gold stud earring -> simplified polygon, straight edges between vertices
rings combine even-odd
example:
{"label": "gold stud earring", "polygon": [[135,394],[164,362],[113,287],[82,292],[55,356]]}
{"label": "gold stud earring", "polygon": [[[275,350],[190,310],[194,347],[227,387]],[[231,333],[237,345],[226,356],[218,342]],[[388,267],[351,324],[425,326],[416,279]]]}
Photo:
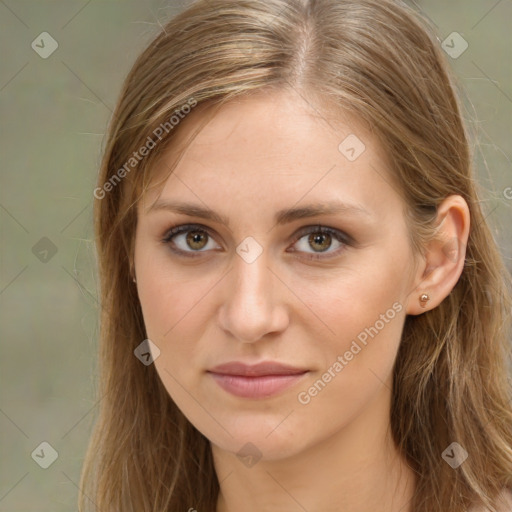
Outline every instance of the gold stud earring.
{"label": "gold stud earring", "polygon": [[430,298],[427,293],[426,295],[425,293],[421,295],[419,299],[421,307],[425,308],[428,301],[429,301]]}

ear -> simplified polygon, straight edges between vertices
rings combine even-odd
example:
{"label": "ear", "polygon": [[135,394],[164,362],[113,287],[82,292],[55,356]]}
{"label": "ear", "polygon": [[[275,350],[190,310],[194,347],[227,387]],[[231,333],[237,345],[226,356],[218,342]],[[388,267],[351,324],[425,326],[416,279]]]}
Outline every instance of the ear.
{"label": "ear", "polygon": [[[470,215],[468,206],[465,200],[460,195],[450,195],[439,205],[436,223],[436,237],[426,245],[426,255],[415,276],[414,291],[407,297],[406,313],[412,315],[418,315],[436,307],[448,296],[458,281],[463,270],[464,266],[470,223]],[[422,294],[428,294],[429,300],[422,306],[419,299]]]}

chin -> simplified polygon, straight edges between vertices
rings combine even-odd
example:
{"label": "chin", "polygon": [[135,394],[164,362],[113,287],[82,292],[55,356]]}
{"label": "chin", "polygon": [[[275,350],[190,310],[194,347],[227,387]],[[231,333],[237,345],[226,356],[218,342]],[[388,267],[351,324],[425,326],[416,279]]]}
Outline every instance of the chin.
{"label": "chin", "polygon": [[260,414],[243,414],[238,416],[234,422],[225,421],[223,424],[232,436],[223,431],[222,436],[205,434],[212,444],[225,451],[236,454],[241,460],[247,457],[264,460],[278,460],[292,456],[304,449],[306,444],[306,439],[303,428],[296,424],[289,423],[285,429],[284,425],[290,418],[281,423],[287,414],[280,414],[278,419],[273,415],[263,419]]}

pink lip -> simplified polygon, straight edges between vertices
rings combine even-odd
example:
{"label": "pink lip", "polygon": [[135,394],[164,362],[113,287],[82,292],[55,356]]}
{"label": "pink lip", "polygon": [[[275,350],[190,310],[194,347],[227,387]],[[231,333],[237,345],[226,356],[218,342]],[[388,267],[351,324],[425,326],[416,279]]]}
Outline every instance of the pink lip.
{"label": "pink lip", "polygon": [[226,391],[236,396],[247,398],[264,398],[274,395],[298,382],[308,371],[308,370],[285,365],[275,362],[265,362],[250,366],[243,363],[233,362],[216,366],[208,371],[220,387]]}

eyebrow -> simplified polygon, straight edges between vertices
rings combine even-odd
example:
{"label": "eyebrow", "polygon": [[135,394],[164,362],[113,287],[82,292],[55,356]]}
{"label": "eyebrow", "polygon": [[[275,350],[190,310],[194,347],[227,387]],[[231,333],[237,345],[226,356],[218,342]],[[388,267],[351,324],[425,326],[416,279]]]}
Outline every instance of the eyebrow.
{"label": "eyebrow", "polygon": [[[348,216],[357,216],[370,218],[373,215],[361,205],[355,204],[349,204],[335,201],[326,203],[305,205],[300,207],[283,209],[276,212],[274,219],[275,224],[282,225],[301,219],[323,215],[329,215],[338,214]],[[182,202],[172,202],[163,200],[159,200],[148,209],[147,213],[164,210],[209,220],[222,224],[229,228],[231,227],[228,218],[210,209],[194,204]]]}

